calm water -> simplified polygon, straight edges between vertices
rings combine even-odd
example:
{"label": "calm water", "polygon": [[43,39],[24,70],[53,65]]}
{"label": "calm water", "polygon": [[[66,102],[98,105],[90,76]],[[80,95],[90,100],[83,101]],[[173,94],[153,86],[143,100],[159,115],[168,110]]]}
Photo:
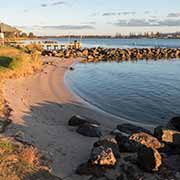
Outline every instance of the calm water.
{"label": "calm water", "polygon": [[[180,47],[180,40],[178,39],[106,39],[95,38],[91,39],[82,39],[83,47],[89,47],[87,48],[95,47],[99,47],[114,48],[131,48],[138,47],[136,48],[151,47]],[[70,38],[72,39],[66,38],[51,38],[46,40],[52,40],[57,41],[60,43],[64,43],[71,42],[75,40],[80,40],[78,39]],[[34,41],[38,41],[40,40],[36,40]],[[29,42],[28,40],[27,42]]]}
{"label": "calm water", "polygon": [[172,117],[180,114],[180,60],[174,60],[170,61],[166,60],[160,61],[149,61],[127,62],[119,63],[111,62],[92,64],[75,64],[75,71],[69,72],[66,75],[66,81],[72,90],[74,92],[85,100],[103,110],[114,115],[128,119],[132,121],[143,122],[149,124],[164,124]]}

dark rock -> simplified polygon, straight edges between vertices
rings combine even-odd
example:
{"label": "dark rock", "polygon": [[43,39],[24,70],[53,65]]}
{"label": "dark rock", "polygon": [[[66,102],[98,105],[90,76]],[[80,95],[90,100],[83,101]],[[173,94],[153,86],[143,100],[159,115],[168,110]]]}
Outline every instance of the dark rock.
{"label": "dark rock", "polygon": [[138,153],[138,157],[137,162],[138,160],[138,165],[144,170],[148,172],[157,171],[158,171],[160,166],[161,166],[162,162],[161,161],[161,156],[160,154],[156,149],[148,148],[145,146],[140,149],[139,149]]}
{"label": "dark rock", "polygon": [[164,164],[170,169],[177,172],[180,172],[180,155],[170,155],[172,156],[168,156],[164,158],[163,159]]}
{"label": "dark rock", "polygon": [[166,143],[168,143],[172,145],[180,147],[180,132],[178,131],[171,130],[161,127],[157,127],[156,129],[155,127],[154,134],[155,136],[162,141]]}
{"label": "dark rock", "polygon": [[150,134],[152,133],[148,130],[144,128],[136,126],[136,125],[131,124],[127,123],[128,124],[122,124],[117,126],[117,129],[120,131],[130,135],[134,133],[138,133],[143,132]]}
{"label": "dark rock", "polygon": [[25,177],[23,180],[62,180],[62,179],[53,175],[48,171],[44,170],[41,170],[33,174],[31,174]]}
{"label": "dark rock", "polygon": [[167,125],[167,127],[168,129],[172,129],[178,131],[180,131],[180,117],[175,117],[171,119]]}
{"label": "dark rock", "polygon": [[146,133],[142,133],[144,132],[140,133],[136,133],[132,134],[129,138],[129,141],[132,143],[134,143],[134,148],[136,145],[136,149],[140,148],[138,147],[144,145],[149,148],[151,148],[158,149],[162,147],[162,145],[157,138],[153,137],[153,136]]}
{"label": "dark rock", "polygon": [[100,166],[94,165],[93,165],[89,162],[85,163],[84,163],[79,166],[76,171],[76,174],[81,175],[93,175],[97,177],[101,177],[103,176],[105,172],[105,168]]}
{"label": "dark rock", "polygon": [[70,127],[71,126],[78,126],[82,125],[86,123],[97,125],[101,125],[100,124],[98,121],[90,119],[89,118],[77,115],[74,116],[70,119],[68,123]]}
{"label": "dark rock", "polygon": [[121,135],[123,134],[117,134],[115,138],[117,142],[119,147],[119,151],[122,152],[136,152],[137,150],[133,147],[129,141],[128,137],[126,136]]}
{"label": "dark rock", "polygon": [[95,147],[93,148],[91,153],[90,160],[93,165],[98,165],[108,167],[113,167],[115,166],[117,161],[111,148],[108,148],[101,146],[97,147]]}
{"label": "dark rock", "polygon": [[101,131],[99,126],[92,124],[86,123],[81,125],[80,125],[77,130],[78,133],[85,136],[92,137],[101,137],[102,135]]}
{"label": "dark rock", "polygon": [[0,133],[4,133],[5,129],[12,121],[12,120],[6,118],[2,118],[1,120],[0,118]]}
{"label": "dark rock", "polygon": [[119,146],[118,145],[117,141],[113,138],[109,139],[111,138],[108,139],[100,140],[94,143],[94,147],[97,147],[102,146],[106,148],[111,148],[114,154],[117,159],[120,158]]}
{"label": "dark rock", "polygon": [[125,173],[128,180],[138,180],[143,179],[143,174],[135,165],[129,164],[124,164],[123,166],[123,170]]}

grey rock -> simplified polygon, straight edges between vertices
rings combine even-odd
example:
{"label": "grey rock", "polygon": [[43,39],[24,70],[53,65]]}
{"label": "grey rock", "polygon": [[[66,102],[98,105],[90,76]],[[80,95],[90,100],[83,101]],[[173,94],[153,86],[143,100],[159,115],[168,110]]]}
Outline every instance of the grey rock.
{"label": "grey rock", "polygon": [[84,124],[79,126],[77,130],[78,133],[84,136],[91,137],[101,137],[102,135],[102,131],[101,133],[100,127],[93,124],[86,123]]}

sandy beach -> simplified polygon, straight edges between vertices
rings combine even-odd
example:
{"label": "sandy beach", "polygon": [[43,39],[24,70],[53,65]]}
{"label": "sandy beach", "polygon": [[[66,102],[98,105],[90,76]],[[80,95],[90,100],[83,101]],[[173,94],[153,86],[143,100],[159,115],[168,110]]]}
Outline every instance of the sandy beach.
{"label": "sandy beach", "polygon": [[52,173],[66,180],[75,179],[81,180],[84,177],[76,176],[75,171],[78,165],[86,161],[88,158],[94,142],[98,139],[85,137],[76,133],[76,128],[68,127],[68,121],[72,116],[76,114],[89,117],[99,121],[101,124],[102,130],[104,135],[109,134],[110,131],[115,128],[120,121],[114,117],[111,117],[106,114],[99,111],[99,112],[82,102],[79,98],[75,97],[67,88],[64,82],[64,74],[75,61],[73,59],[63,60],[44,56],[43,61],[52,61],[56,62],[55,65],[45,65],[42,71],[32,76],[15,80],[8,80],[5,85],[4,92],[5,97],[13,111],[11,115],[12,123],[8,128],[5,134],[8,135],[18,135],[23,140],[33,144],[39,148],[39,150],[49,158],[50,165],[52,168]]}

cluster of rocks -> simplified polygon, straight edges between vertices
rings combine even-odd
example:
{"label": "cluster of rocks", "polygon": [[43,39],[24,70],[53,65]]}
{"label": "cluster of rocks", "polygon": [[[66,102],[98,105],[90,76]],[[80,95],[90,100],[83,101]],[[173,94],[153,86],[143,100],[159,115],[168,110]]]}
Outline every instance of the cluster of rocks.
{"label": "cluster of rocks", "polygon": [[85,136],[92,137],[101,137],[102,135],[100,127],[100,123],[95,120],[94,120],[84,117],[76,115],[74,116],[70,119],[68,124],[70,125],[68,126],[78,127],[76,131],[80,134]]}
{"label": "cluster of rocks", "polygon": [[[93,147],[90,153],[89,159],[84,163],[79,166],[76,171],[77,174],[91,176],[90,180],[94,180],[98,179],[105,180],[162,180],[166,179],[169,180],[179,180],[180,178],[180,116],[175,118],[171,119],[167,125],[163,127],[161,126],[155,128],[153,132],[141,127],[136,126],[131,124],[123,124],[119,125],[108,135],[104,137],[102,136],[98,141],[94,143]],[[91,128],[88,129],[87,126],[92,127],[89,125],[95,125],[95,127],[99,127],[100,124],[96,121],[80,117],[81,116],[74,116],[69,120],[69,125],[74,126],[84,127],[85,131],[77,130],[80,134],[91,137]]]}
{"label": "cluster of rocks", "polygon": [[62,58],[72,58],[83,57],[85,62],[89,62],[108,61],[118,61],[131,60],[150,59],[165,59],[180,58],[180,48],[134,48],[130,49],[110,48],[105,48],[97,47],[99,48],[71,49],[65,49],[53,51],[49,50],[44,50],[42,53],[43,56],[54,56]]}

